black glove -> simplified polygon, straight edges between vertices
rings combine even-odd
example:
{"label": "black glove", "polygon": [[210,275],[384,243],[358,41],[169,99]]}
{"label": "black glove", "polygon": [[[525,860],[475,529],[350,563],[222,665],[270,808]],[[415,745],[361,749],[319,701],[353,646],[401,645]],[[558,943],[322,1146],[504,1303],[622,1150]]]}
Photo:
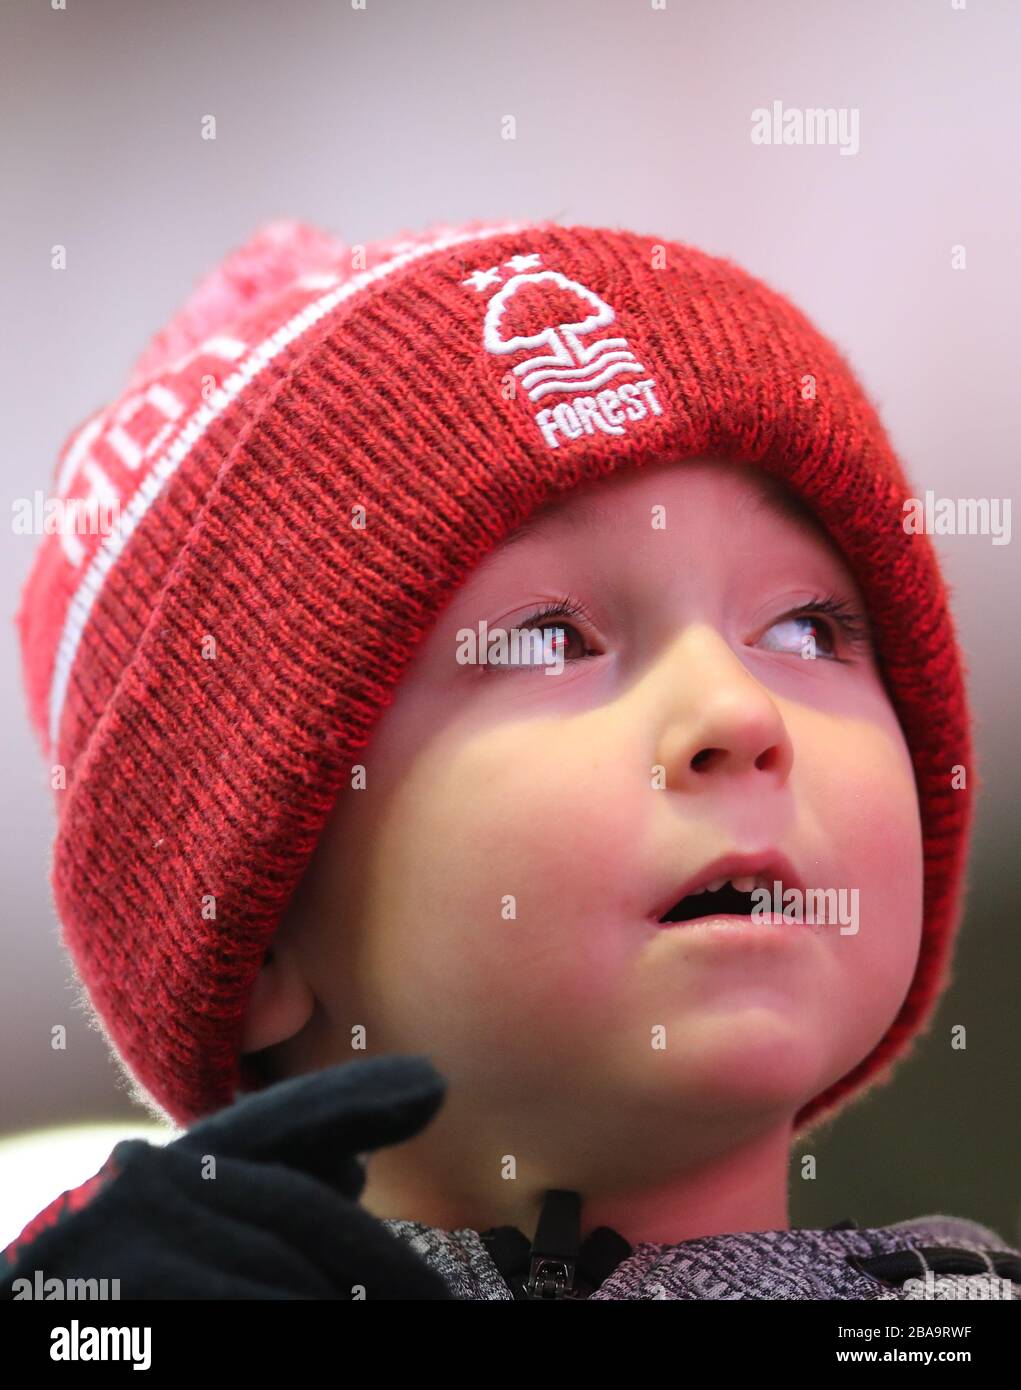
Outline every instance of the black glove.
{"label": "black glove", "polygon": [[[120,1142],[110,1154],[116,1172],[81,1210],[65,1215],[20,1251],[14,1267],[0,1273],[0,1298],[13,1298],[12,1282],[41,1270],[44,1278],[119,1278],[121,1299],[441,1299],[454,1297],[438,1274],[358,1203],[366,1178],[358,1155],[408,1139],[424,1127],[440,1107],[447,1084],[425,1056],[400,1055],[361,1059],[273,1084],[199,1122],[163,1148],[138,1139]],[[206,1154],[215,1156],[215,1177],[203,1178]]]}

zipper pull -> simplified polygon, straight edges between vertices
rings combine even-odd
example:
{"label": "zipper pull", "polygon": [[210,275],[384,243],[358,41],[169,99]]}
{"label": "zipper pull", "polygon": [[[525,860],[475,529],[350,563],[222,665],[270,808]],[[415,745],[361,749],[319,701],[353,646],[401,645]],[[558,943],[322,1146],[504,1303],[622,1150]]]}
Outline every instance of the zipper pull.
{"label": "zipper pull", "polygon": [[580,1220],[581,1200],[579,1192],[551,1188],[546,1192],[530,1254],[529,1271],[525,1287],[527,1299],[560,1299],[571,1296],[574,1289],[580,1240]]}

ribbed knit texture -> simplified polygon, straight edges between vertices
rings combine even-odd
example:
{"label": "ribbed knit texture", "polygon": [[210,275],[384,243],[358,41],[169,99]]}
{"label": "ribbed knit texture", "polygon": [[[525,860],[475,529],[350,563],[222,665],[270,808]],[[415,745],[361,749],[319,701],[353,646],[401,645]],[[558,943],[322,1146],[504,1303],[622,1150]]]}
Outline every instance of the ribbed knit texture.
{"label": "ribbed knit texture", "polygon": [[[867,603],[886,680],[911,751],[920,793],[925,849],[925,928],[915,980],[895,1022],[870,1056],[798,1114],[799,1130],[881,1078],[927,1023],[946,976],[958,910],[974,779],[963,677],[943,585],[928,536],[904,534],[901,502],[911,494],[876,415],[839,353],[785,300],[733,265],[690,248],[622,230],[540,224],[503,232],[478,223],[366,248],[364,261],[314,229],[280,223],[226,260],[144,354],[124,397],[76,429],[57,462],[65,496],[84,496],[86,454],[125,501],[124,524],[114,537],[84,536],[74,564],[53,535],[43,540],[18,613],[30,709],[49,761],[66,767],[51,879],[65,940],[115,1051],[148,1096],[181,1125],[225,1104],[256,1080],[238,1060],[245,1005],[276,927],[344,783],[416,649],[456,586],[516,526],[552,498],[609,473],[704,455],[753,462],[803,496],[847,556]],[[500,389],[527,352],[500,354],[483,343],[487,304],[513,274],[554,270],[613,308],[613,324],[596,332],[622,336],[662,409],[626,420],[619,433],[543,434],[538,412],[562,399]],[[577,321],[577,294],[559,282],[529,282],[501,322],[504,337]],[[968,789],[952,789],[951,769],[968,767]],[[815,399],[801,395],[805,375],[815,377]],[[495,272],[494,283],[473,283],[475,270]],[[365,528],[350,525],[356,507],[366,508]]]}

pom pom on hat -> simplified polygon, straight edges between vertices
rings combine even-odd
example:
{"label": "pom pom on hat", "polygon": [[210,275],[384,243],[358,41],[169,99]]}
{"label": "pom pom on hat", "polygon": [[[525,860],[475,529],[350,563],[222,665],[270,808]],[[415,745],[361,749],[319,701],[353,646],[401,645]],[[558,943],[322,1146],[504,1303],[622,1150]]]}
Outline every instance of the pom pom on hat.
{"label": "pom pom on hat", "polygon": [[280,219],[262,225],[251,237],[203,277],[167,325],[157,332],[132,369],[127,389],[132,390],[151,377],[172,366],[210,336],[227,327],[292,284],[302,273],[339,266],[348,248],[333,236],[315,226],[291,219]]}

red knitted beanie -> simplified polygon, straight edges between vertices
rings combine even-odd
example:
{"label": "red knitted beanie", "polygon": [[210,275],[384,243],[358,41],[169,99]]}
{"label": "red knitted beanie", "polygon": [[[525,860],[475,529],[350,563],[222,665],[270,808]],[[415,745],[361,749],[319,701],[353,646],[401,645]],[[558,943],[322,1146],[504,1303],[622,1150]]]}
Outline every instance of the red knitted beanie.
{"label": "red knitted beanie", "polygon": [[259,1083],[239,1049],[248,999],[274,933],[345,780],[420,641],[469,571],[535,510],[580,484],[667,458],[719,457],[757,465],[800,495],[841,548],[865,596],[883,673],[914,762],[924,835],[924,932],[915,976],[897,1017],[870,1056],[798,1112],[797,1132],[890,1071],[928,1022],[947,977],[960,906],[972,791],[953,787],[953,768],[972,763],[962,666],[931,541],[903,530],[903,500],[912,495],[875,412],[838,351],[787,301],[732,264],[679,244],[625,230],[540,224],[443,226],[396,241],[352,248],[300,223],[268,225],[207,278],[139,360],[123,395],[83,421],[60,452],[50,497],[93,507],[93,526],[47,525],[17,613],[31,714],[53,772],[58,820],[51,879],[64,939],[113,1050],[145,1099],[185,1126]]}

